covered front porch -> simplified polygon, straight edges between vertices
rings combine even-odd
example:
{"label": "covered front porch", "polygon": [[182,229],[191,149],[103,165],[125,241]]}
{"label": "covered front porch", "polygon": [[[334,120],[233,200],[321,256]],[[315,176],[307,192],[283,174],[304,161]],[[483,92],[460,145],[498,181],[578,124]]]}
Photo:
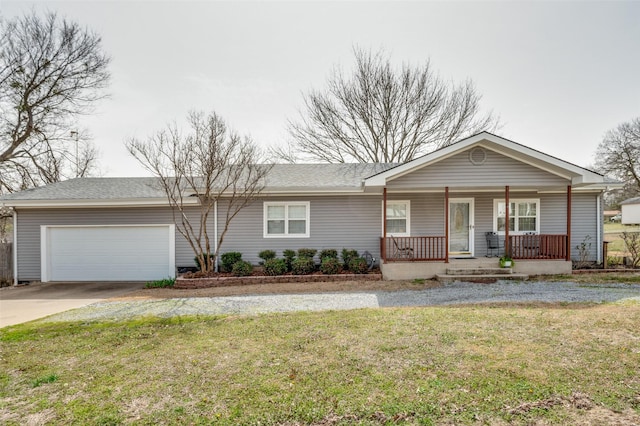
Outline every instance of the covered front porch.
{"label": "covered front porch", "polygon": [[[571,231],[572,189],[570,185],[560,192],[557,187],[544,191],[537,189],[505,186],[503,190],[483,188],[476,191],[445,188],[440,191],[406,194],[383,191],[383,235],[380,239],[381,269],[386,279],[398,279],[429,278],[455,268],[497,268],[500,256],[508,256],[515,261],[515,272],[527,274],[552,274],[571,273]],[[423,225],[423,215],[428,217],[429,226]],[[544,223],[541,216],[542,205],[545,210]],[[433,232],[415,234],[428,228]],[[435,203],[441,208],[433,208]]]}

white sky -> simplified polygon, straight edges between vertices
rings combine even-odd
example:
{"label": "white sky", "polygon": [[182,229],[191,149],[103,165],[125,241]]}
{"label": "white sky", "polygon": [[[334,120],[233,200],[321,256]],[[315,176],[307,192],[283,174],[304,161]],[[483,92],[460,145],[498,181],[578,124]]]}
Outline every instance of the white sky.
{"label": "white sky", "polygon": [[351,67],[353,45],[372,50],[385,49],[396,63],[423,64],[428,57],[443,77],[458,82],[470,77],[483,97],[483,105],[500,116],[503,123],[499,135],[585,167],[593,163],[596,147],[607,130],[640,115],[640,2],[298,2],[114,2],[19,2],[0,0],[0,15],[7,18],[35,9],[55,11],[92,29],[102,36],[105,51],[112,57],[110,99],[101,102],[95,115],[83,119],[101,153],[101,168],[104,176],[141,176],[148,175],[127,152],[123,143],[129,137],[145,138],[174,120],[181,122],[189,110],[217,111],[238,132],[249,135],[263,147],[287,140],[286,119],[295,118],[302,105],[302,93],[312,88],[321,89],[334,66]]}

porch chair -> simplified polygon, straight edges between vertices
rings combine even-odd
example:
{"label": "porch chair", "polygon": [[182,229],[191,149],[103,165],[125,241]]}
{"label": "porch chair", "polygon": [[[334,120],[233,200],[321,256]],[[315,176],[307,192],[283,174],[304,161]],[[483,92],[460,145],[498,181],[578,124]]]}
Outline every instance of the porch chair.
{"label": "porch chair", "polygon": [[486,257],[497,257],[501,256],[504,249],[504,239],[500,237],[499,233],[493,232],[487,232],[485,233],[487,248],[487,253]]}
{"label": "porch chair", "polygon": [[393,258],[400,259],[412,259],[414,254],[413,248],[409,246],[400,246],[392,234],[390,237],[393,244]]}
{"label": "porch chair", "polygon": [[523,241],[522,243],[523,247],[527,252],[528,257],[538,257],[540,253],[540,238],[538,234],[534,232],[526,232],[523,236]]}

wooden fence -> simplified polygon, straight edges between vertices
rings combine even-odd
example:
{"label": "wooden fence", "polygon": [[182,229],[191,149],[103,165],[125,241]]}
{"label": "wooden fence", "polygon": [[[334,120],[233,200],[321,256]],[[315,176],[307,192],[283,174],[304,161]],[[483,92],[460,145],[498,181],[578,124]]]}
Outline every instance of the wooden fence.
{"label": "wooden fence", "polygon": [[0,243],[0,286],[11,285],[13,281],[13,264],[12,247],[12,243]]}

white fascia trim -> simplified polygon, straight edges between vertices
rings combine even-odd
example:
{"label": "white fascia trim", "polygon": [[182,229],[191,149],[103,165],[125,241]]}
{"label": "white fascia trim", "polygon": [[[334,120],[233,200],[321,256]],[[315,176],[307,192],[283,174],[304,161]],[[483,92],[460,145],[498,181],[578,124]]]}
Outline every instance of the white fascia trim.
{"label": "white fascia trim", "polygon": [[[170,205],[166,199],[131,199],[129,200],[14,200],[8,200],[5,202],[7,206],[23,208],[78,208],[109,207],[157,207]],[[199,200],[195,199],[187,199],[182,202],[186,205],[199,205]]]}
{"label": "white fascia trim", "polygon": [[[508,156],[559,176],[568,178],[577,179],[576,175],[581,178],[581,182],[600,183],[604,180],[602,176],[548,155],[492,134],[483,132],[476,135],[441,149],[369,178],[365,180],[365,186],[385,185],[388,180],[394,179],[434,162],[445,159],[476,144]],[[557,170],[546,168],[537,163],[527,161],[519,156],[491,148],[491,144],[497,145],[570,172],[566,175],[560,175]],[[480,143],[484,141],[491,143]]]}
{"label": "white fascia trim", "polygon": [[279,190],[275,189],[262,191],[258,196],[317,196],[340,195],[369,195],[369,193],[365,193],[363,188],[353,189],[337,190],[333,189],[329,190],[305,189],[299,189],[289,190],[283,189]]}

